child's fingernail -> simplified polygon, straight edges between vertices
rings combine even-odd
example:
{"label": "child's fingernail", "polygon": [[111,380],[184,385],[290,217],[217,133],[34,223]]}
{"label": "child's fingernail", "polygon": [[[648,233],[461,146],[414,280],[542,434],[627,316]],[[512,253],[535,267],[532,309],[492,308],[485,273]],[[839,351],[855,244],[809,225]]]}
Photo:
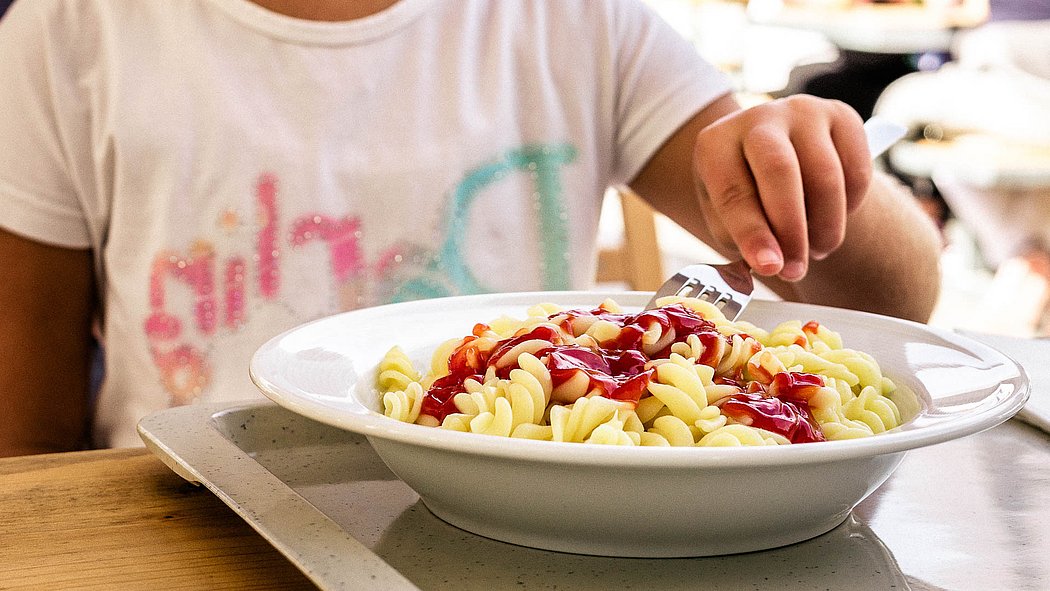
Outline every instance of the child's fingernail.
{"label": "child's fingernail", "polygon": [[755,257],[756,265],[756,271],[768,273],[775,273],[783,265],[783,258],[777,251],[769,248],[759,250]]}
{"label": "child's fingernail", "polygon": [[809,256],[815,260],[819,261],[823,260],[831,254],[829,252],[817,251],[811,251]]}
{"label": "child's fingernail", "polygon": [[780,273],[781,277],[787,280],[797,280],[802,278],[805,274],[805,265],[800,262],[794,261],[786,263]]}

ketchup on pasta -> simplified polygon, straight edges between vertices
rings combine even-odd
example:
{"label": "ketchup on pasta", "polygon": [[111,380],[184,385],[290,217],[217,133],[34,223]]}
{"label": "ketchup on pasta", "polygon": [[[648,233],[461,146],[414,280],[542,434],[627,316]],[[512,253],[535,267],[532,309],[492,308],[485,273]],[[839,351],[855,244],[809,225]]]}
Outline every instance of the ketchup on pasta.
{"label": "ketchup on pasta", "polygon": [[[560,312],[549,317],[552,324],[542,324],[497,343],[486,350],[479,346],[479,338],[490,328],[483,324],[476,325],[471,336],[465,337],[450,355],[448,361],[449,374],[434,381],[422,402],[421,413],[441,421],[455,411],[454,396],[465,391],[464,382],[470,378],[483,383],[485,375],[492,367],[499,378],[507,378],[512,370],[518,368],[516,359],[505,362],[503,358],[517,348],[526,347],[547,366],[554,389],[582,373],[587,379],[589,394],[635,403],[645,395],[656,368],[646,366],[650,360],[670,357],[672,344],[684,342],[691,336],[698,338],[703,350],[697,363],[717,367],[724,347],[731,345],[731,337],[721,334],[713,323],[679,304],[633,314],[610,313],[603,308]],[[811,415],[807,401],[824,382],[819,375],[786,372],[777,374],[768,385],[737,375],[717,377],[716,383],[732,385],[741,391],[716,402],[728,418],[784,436],[793,443],[820,441],[824,438]],[[597,321],[605,321],[619,329],[613,336],[599,342],[596,349],[573,344],[565,335],[577,335]],[[643,337],[648,331],[669,338],[658,339],[659,349],[646,354]],[[819,326],[811,322],[802,329],[808,334],[815,334]]]}
{"label": "ketchup on pasta", "polygon": [[775,375],[768,389],[757,382],[749,382],[747,391],[732,395],[715,404],[720,406],[722,413],[738,422],[782,435],[794,444],[826,440],[809,410],[808,400],[824,382],[821,377],[813,374],[792,372],[783,372]]}

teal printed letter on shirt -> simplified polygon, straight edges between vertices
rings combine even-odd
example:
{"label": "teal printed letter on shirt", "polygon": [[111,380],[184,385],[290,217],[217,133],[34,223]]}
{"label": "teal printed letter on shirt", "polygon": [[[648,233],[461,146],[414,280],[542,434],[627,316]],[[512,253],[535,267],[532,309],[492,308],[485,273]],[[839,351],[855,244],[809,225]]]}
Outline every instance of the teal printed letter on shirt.
{"label": "teal printed letter on shirt", "polygon": [[421,275],[406,281],[398,290],[393,299],[400,301],[493,291],[480,282],[470,270],[463,257],[463,240],[467,233],[466,225],[470,208],[483,189],[514,172],[532,174],[535,183],[542,264],[541,270],[543,290],[565,290],[571,286],[568,262],[565,255],[570,247],[560,174],[561,168],[575,159],[576,151],[572,146],[564,145],[532,145],[511,151],[498,161],[486,164],[468,173],[453,191],[445,222],[444,242],[434,257],[427,262]]}

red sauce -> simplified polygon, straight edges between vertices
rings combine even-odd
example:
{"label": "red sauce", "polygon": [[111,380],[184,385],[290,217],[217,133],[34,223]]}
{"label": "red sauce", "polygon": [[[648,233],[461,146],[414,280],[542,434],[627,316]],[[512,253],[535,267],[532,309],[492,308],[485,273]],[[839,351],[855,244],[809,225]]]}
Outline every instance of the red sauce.
{"label": "red sauce", "polygon": [[475,325],[474,335],[465,337],[448,359],[449,374],[438,379],[429,388],[421,404],[420,414],[434,416],[440,421],[449,414],[456,412],[453,400],[455,395],[465,391],[462,383],[471,378],[481,382],[489,361],[489,355],[477,346],[478,335],[487,330],[487,325]]}
{"label": "red sauce", "polygon": [[803,402],[808,404],[808,400],[816,394],[817,390],[825,385],[823,377],[818,375],[800,372],[782,372],[775,375],[769,387],[769,394],[782,399]]}
{"label": "red sauce", "polygon": [[547,358],[546,363],[551,375],[553,387],[557,387],[575,376],[576,372],[583,371],[590,380],[589,390],[597,389],[601,395],[612,399],[637,402],[645,391],[655,370],[643,368],[647,360],[640,351],[629,350],[621,351],[594,351],[590,349],[576,346],[557,346],[541,351]]}
{"label": "red sauce", "polygon": [[[550,326],[540,325],[528,332],[499,342],[492,350],[489,360],[489,365],[498,365],[503,356],[519,344],[532,340],[541,340],[549,342],[553,345],[558,345],[563,343],[562,336],[557,330]],[[500,378],[506,378],[509,373],[510,369],[500,373]],[[511,368],[518,366],[515,361]]]}
{"label": "red sauce", "polygon": [[[466,379],[473,378],[481,381],[488,368],[499,366],[502,358],[517,346],[530,340],[543,340],[552,344],[534,352],[549,368],[555,388],[582,371],[589,379],[588,391],[597,390],[602,396],[636,403],[645,392],[654,371],[645,369],[645,363],[651,359],[668,357],[673,342],[684,342],[689,335],[696,335],[710,352],[706,361],[712,365],[716,363],[714,346],[715,339],[724,339],[712,323],[680,305],[630,315],[611,313],[600,307],[592,311],[576,310],[551,315],[550,319],[559,318],[559,327],[573,334],[573,324],[581,318],[598,319],[612,323],[621,328],[617,336],[601,343],[598,350],[565,344],[561,332],[550,326],[540,325],[524,333],[499,342],[489,352],[481,351],[475,342],[489,327],[483,324],[474,325],[473,336],[466,337],[450,356],[448,365],[450,373],[436,381],[429,390],[422,404],[421,413],[443,420],[445,416],[456,411],[453,401],[455,394],[466,391],[462,385]],[[672,328],[675,332],[674,339],[650,357],[641,351],[643,333],[655,322],[665,331]],[[518,366],[515,360],[497,370],[497,377],[505,378]]]}
{"label": "red sauce", "polygon": [[466,379],[472,377],[480,382],[482,379],[482,375],[471,375],[465,376],[453,373],[436,380],[428,390],[421,404],[420,415],[429,415],[441,421],[448,415],[457,412],[453,399],[456,394],[464,392],[463,383]]}
{"label": "red sauce", "polygon": [[808,343],[818,332],[820,325],[815,321],[811,321],[802,326],[802,330],[803,334],[796,338],[794,342],[800,346],[805,347]]}
{"label": "red sauce", "polygon": [[660,350],[653,353],[651,359],[669,358],[672,344],[686,341],[688,336],[696,335],[704,346],[707,354],[697,362],[711,366],[718,362],[714,357],[717,352],[713,345],[719,339],[730,341],[718,331],[714,324],[681,305],[677,304],[653,310],[649,310],[633,315],[611,313],[600,307],[591,311],[575,310],[555,315],[565,317],[560,324],[567,332],[573,332],[573,324],[577,319],[585,317],[594,317],[611,323],[620,327],[620,332],[616,337],[599,343],[603,348],[619,350],[642,350],[642,336],[654,323],[660,325],[662,332],[672,328],[675,334],[674,339],[668,343]]}
{"label": "red sauce", "polygon": [[825,439],[810,411],[808,401],[820,386],[824,385],[822,377],[812,374],[784,372],[776,375],[767,392],[760,391],[764,388],[756,382],[749,383],[748,391],[729,396],[720,403],[722,413],[740,422],[782,435],[793,443],[803,443],[821,441]]}
{"label": "red sauce", "polygon": [[[464,381],[471,378],[481,382],[489,368],[501,365],[502,358],[517,346],[528,341],[546,341],[550,345],[534,350],[534,355],[544,363],[550,372],[553,386],[557,387],[582,372],[589,380],[588,390],[609,398],[636,403],[645,393],[655,371],[644,367],[649,360],[669,357],[672,343],[685,342],[689,335],[696,335],[705,347],[705,353],[698,362],[714,367],[718,362],[717,339],[723,339],[728,347],[732,340],[718,332],[714,325],[683,306],[676,305],[634,314],[614,314],[600,307],[591,311],[573,310],[552,315],[562,329],[574,335],[573,325],[586,318],[589,324],[595,318],[609,322],[621,328],[616,336],[599,343],[597,350],[567,343],[561,332],[551,326],[541,325],[497,343],[488,351],[481,350],[478,340],[490,327],[480,323],[455,349],[448,359],[449,374],[435,381],[422,402],[421,414],[429,415],[440,421],[455,411],[454,396],[465,391]],[[808,400],[824,383],[820,376],[801,373],[776,374],[768,387],[756,381],[748,381],[741,375],[715,377],[715,383],[735,386],[740,392],[724,399],[719,403],[724,414],[737,420],[782,435],[794,443],[820,441],[824,439],[809,410]],[[654,323],[659,324],[663,331],[674,330],[674,339],[648,357],[642,350],[642,336]],[[515,359],[497,370],[498,377],[505,378],[519,365]],[[818,325],[811,321],[803,330],[814,334]]]}

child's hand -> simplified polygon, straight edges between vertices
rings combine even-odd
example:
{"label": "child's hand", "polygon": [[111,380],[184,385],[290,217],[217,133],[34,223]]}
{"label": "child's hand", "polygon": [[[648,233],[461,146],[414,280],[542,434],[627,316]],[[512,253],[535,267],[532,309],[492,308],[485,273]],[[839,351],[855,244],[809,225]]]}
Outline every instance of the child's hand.
{"label": "child's hand", "polygon": [[850,107],[841,102],[800,95],[776,100],[725,116],[699,132],[696,143],[695,172],[703,197],[701,204],[709,228],[724,247],[735,247],[756,273],[795,282],[806,274],[809,258],[822,259],[843,243],[847,213],[857,208],[868,189],[873,172],[861,117]]}

